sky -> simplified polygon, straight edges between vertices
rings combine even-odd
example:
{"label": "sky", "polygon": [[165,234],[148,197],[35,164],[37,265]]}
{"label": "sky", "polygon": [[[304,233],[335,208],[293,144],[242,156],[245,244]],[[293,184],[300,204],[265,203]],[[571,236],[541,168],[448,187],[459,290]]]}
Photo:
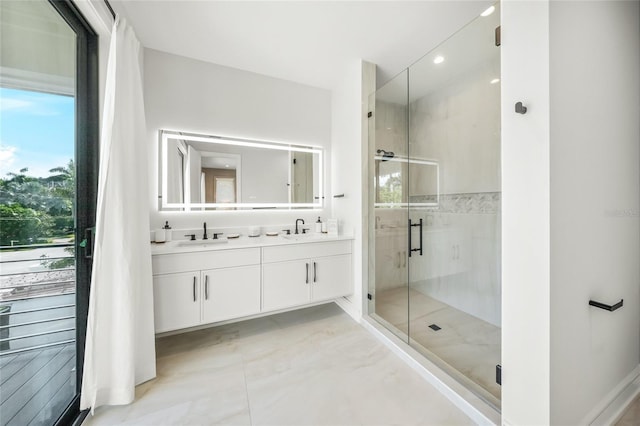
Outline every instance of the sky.
{"label": "sky", "polygon": [[0,88],[0,177],[5,178],[7,173],[11,172],[18,173],[20,169],[27,167],[29,170],[25,174],[36,177],[46,177],[50,175],[49,170],[55,167],[66,166],[70,160],[74,158],[75,130],[74,97],[11,89]]}

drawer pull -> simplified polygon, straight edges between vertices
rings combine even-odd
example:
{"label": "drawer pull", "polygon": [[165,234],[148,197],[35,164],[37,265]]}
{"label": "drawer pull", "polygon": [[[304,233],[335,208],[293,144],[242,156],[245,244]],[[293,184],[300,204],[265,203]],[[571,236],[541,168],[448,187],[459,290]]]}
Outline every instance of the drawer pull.
{"label": "drawer pull", "polygon": [[208,300],[209,298],[209,289],[208,291],[209,283],[209,277],[207,274],[205,277],[205,300]]}
{"label": "drawer pull", "polygon": [[194,275],[193,280],[193,300],[195,303],[196,299],[196,278]]}
{"label": "drawer pull", "polygon": [[305,263],[306,267],[306,274],[305,279],[306,284],[310,283],[309,282],[309,263]]}
{"label": "drawer pull", "polygon": [[317,275],[316,270],[317,272],[317,266],[316,262],[313,262],[313,282],[315,283],[317,280]]}

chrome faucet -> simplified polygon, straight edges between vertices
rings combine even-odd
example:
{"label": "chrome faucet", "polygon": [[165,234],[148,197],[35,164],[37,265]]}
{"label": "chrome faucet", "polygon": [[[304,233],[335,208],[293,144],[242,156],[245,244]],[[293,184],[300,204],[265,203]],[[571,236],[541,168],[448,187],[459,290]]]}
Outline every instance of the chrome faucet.
{"label": "chrome faucet", "polygon": [[301,221],[304,226],[304,222],[305,223],[303,219],[296,219],[295,226],[295,234],[299,234],[298,226],[298,222]]}
{"label": "chrome faucet", "polygon": [[207,232],[207,226],[205,221],[204,223],[204,231],[203,240],[207,240],[208,239]]}

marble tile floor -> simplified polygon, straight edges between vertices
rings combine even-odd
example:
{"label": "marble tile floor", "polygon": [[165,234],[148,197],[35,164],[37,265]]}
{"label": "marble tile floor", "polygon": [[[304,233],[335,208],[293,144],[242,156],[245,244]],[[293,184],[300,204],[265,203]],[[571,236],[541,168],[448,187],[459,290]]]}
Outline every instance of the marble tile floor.
{"label": "marble tile floor", "polygon": [[[501,362],[501,332],[500,328],[423,294],[413,289],[409,289],[409,303],[407,299],[407,287],[403,287],[376,293],[375,313],[406,335],[410,328],[411,340],[423,348],[417,347],[421,352],[433,354],[440,360],[489,393],[485,398],[498,407],[500,403],[500,386],[495,383],[495,366]],[[428,327],[432,324],[436,324],[442,329],[435,331]]]}
{"label": "marble tile floor", "polygon": [[84,425],[344,425],[461,425],[474,424],[469,418],[372,335],[333,303],[266,317],[157,339],[157,378],[136,388],[136,402],[126,406],[101,407],[85,421]]}
{"label": "marble tile floor", "polygon": [[621,419],[617,422],[615,426],[635,426],[640,425],[640,396],[635,398],[635,399],[626,410]]}

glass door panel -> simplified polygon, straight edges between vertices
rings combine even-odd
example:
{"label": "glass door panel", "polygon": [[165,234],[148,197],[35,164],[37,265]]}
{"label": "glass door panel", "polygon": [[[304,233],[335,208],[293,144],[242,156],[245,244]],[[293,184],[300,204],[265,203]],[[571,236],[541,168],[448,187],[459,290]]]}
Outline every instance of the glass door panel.
{"label": "glass door panel", "polygon": [[369,162],[373,178],[370,194],[371,224],[373,231],[370,235],[370,252],[373,265],[370,269],[369,311],[379,321],[404,340],[408,342],[408,262],[407,203],[409,195],[408,185],[407,144],[407,125],[408,75],[406,70],[371,95],[370,104],[372,114],[369,119],[369,151],[372,157]]}
{"label": "glass door panel", "polygon": [[495,4],[495,11],[487,16],[480,16],[409,68],[409,135],[408,198],[412,250],[409,265],[409,325],[411,345],[448,371],[483,398],[498,407],[500,403],[500,387],[495,382],[495,366],[500,363],[500,190],[500,48],[495,44],[494,33],[499,24],[499,5]]}
{"label": "glass door panel", "polygon": [[[79,295],[87,295],[90,260],[77,250],[79,236],[84,234],[86,223],[93,221],[92,195],[95,190],[90,152],[85,135],[90,127],[85,123],[94,108],[89,104],[86,74],[79,78],[79,69],[85,67],[77,56],[83,46],[71,23],[79,21],[67,4],[44,1],[1,1],[0,6],[1,33],[0,66],[0,157],[0,421],[0,425],[52,425],[70,410],[78,394],[78,376],[86,318],[86,303],[78,303]],[[85,182],[78,191],[80,181]]]}

